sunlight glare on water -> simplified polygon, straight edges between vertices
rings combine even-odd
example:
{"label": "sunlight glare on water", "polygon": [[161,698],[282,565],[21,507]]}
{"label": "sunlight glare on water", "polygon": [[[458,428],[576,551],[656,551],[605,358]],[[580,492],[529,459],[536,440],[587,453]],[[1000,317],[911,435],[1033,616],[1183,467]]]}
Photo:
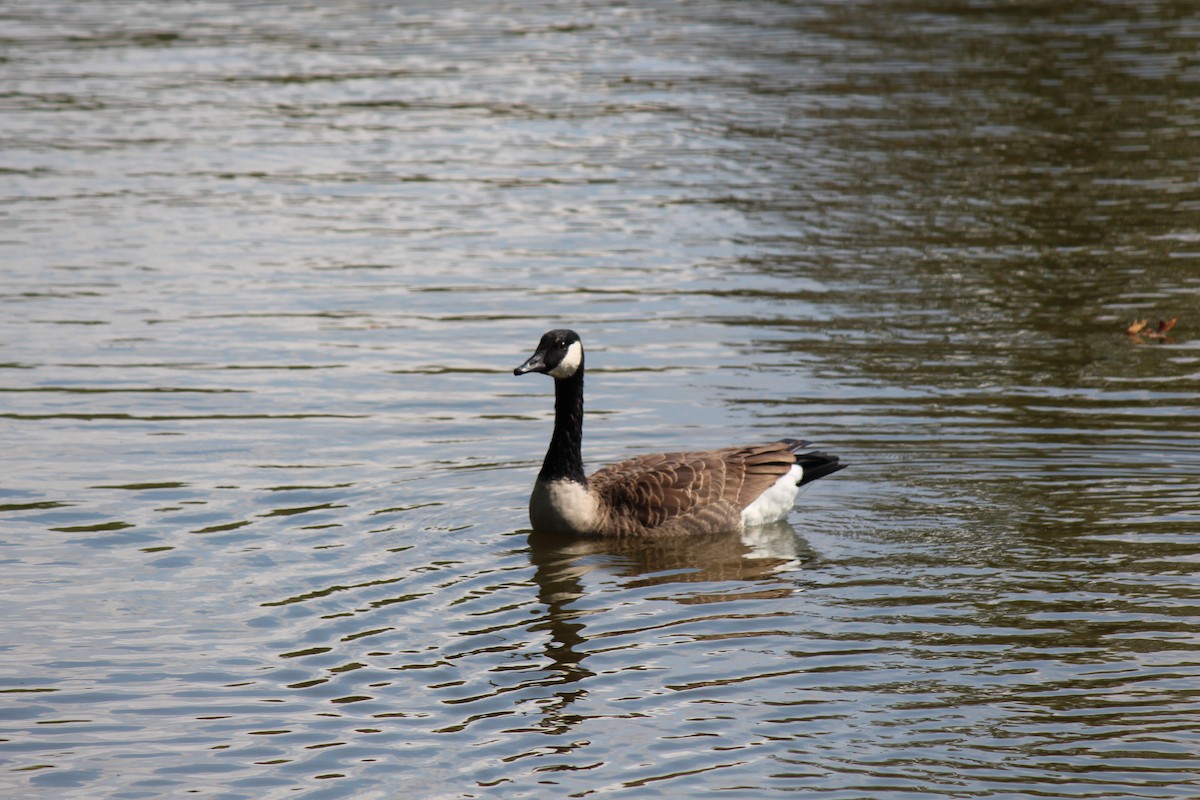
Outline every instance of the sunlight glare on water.
{"label": "sunlight glare on water", "polygon": [[[245,4],[56,2],[0,7],[5,88],[0,95],[0,617],[0,794],[17,797],[585,797],[765,796],[788,792],[823,798],[1188,798],[1200,795],[1200,388],[1197,148],[1200,26],[1189,4],[837,3]],[[808,488],[789,521],[743,534],[648,542],[570,541],[529,533],[525,503],[552,428],[552,386],[543,376],[512,376],[545,329],[566,324],[580,331],[588,350],[586,458],[591,467],[637,453],[804,436],[853,466]]]}

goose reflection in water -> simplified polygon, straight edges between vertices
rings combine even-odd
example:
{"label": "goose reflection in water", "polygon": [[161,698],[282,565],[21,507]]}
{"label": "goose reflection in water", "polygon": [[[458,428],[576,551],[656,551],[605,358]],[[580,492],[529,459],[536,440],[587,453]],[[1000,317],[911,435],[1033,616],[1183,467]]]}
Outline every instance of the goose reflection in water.
{"label": "goose reflection in water", "polygon": [[[586,595],[596,598],[605,596],[587,587],[588,576],[596,576],[623,591],[655,586],[704,585],[704,591],[682,592],[667,598],[681,605],[715,604],[739,600],[786,598],[797,592],[797,583],[785,573],[818,560],[815,553],[787,520],[741,532],[727,532],[686,537],[622,539],[602,538],[565,539],[558,535],[533,532],[529,537],[529,554],[540,601],[547,609],[544,621],[537,626],[549,631],[552,638],[545,651],[566,680],[579,680],[594,674],[581,665],[588,654],[579,648],[589,640],[585,621],[591,611],[576,605]],[[603,636],[617,635],[622,631],[606,631]]]}

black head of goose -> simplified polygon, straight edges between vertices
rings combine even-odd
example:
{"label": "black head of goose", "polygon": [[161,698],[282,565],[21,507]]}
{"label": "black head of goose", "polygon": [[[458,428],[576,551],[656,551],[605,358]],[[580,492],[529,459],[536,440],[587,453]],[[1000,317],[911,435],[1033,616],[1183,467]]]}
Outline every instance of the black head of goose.
{"label": "black head of goose", "polygon": [[555,422],[552,438],[529,501],[530,520],[535,531],[607,536],[654,536],[738,530],[783,519],[791,509],[800,486],[844,468],[837,457],[818,452],[799,452],[811,443],[794,439],[781,439],[772,443],[703,451],[643,455],[602,468],[588,477],[584,472],[581,451],[583,414],[584,350],[579,336],[573,330],[559,329],[544,333],[534,354],[513,371],[516,376],[536,371],[555,378]]}

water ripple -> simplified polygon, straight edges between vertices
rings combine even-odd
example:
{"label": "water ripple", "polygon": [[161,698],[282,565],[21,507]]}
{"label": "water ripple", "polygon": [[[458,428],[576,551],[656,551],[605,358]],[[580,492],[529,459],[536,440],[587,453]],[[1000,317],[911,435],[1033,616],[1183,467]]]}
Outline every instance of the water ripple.
{"label": "water ripple", "polygon": [[[804,793],[821,798],[991,797],[1168,798],[1200,795],[1198,590],[1197,319],[1195,31],[1190,7],[895,3],[471,6],[272,6],[268,12],[218,0],[203,4],[43,4],[2,11],[9,87],[0,96],[0,250],[0,558],[5,568],[0,789],[13,796],[315,796],[507,797]],[[805,435],[853,465],[807,492],[788,522],[750,534],[650,543],[560,542],[528,534],[524,503],[551,425],[550,388],[509,374],[542,329],[578,325],[589,344],[588,461],[594,464],[643,451]],[[1136,339],[1124,329],[1138,319],[1178,319],[1167,339]]]}

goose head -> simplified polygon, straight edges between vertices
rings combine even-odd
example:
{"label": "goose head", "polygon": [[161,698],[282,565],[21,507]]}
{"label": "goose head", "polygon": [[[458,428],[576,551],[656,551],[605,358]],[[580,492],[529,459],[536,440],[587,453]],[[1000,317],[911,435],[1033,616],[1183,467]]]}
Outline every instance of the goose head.
{"label": "goose head", "polygon": [[583,370],[584,358],[583,348],[579,335],[568,329],[558,329],[549,331],[543,335],[534,354],[514,370],[514,375],[520,375],[532,372],[544,373],[558,380],[570,379]]}

